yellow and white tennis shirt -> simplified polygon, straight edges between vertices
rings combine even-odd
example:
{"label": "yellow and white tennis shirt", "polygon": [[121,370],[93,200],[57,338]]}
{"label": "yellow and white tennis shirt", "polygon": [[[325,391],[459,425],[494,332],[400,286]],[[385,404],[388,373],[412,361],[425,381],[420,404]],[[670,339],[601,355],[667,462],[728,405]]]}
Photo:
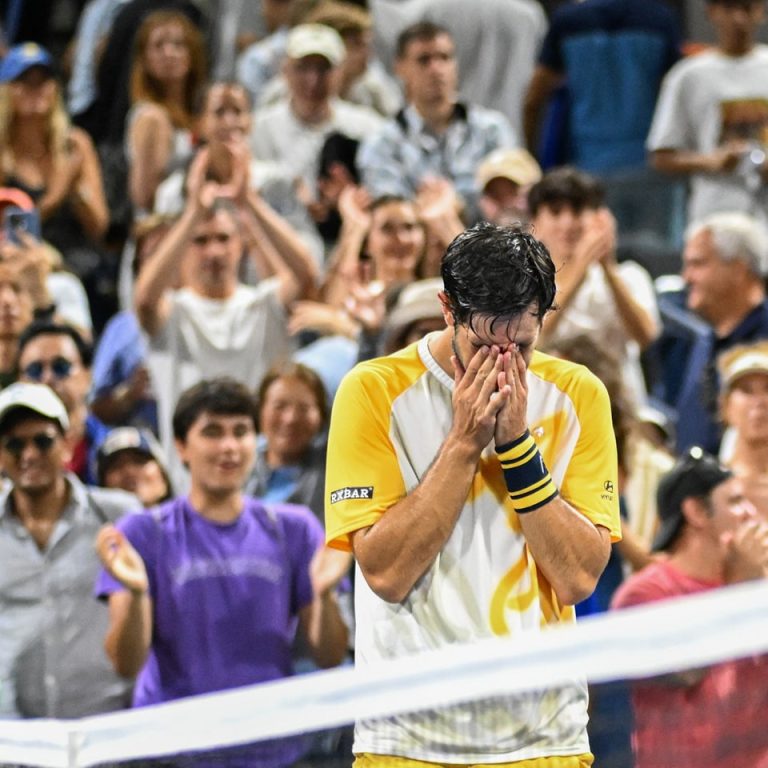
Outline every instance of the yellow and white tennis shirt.
{"label": "yellow and white tennis shirt", "polygon": [[[432,565],[401,604],[386,603],[371,590],[358,570],[356,584],[356,664],[364,665],[464,642],[490,637],[540,631],[548,625],[576,620],[572,606],[563,606],[529,554],[492,442],[481,456],[470,493],[451,536]],[[326,529],[329,545],[350,550],[350,533],[373,524],[392,506],[417,486],[438,452],[451,426],[453,380],[430,354],[428,336],[396,354],[359,364],[345,377],[335,399],[330,427],[326,492]],[[588,752],[586,685],[576,680],[572,685],[513,697],[494,698],[417,714],[356,723],[354,752],[399,755],[432,762],[493,763]],[[609,529],[614,540],[620,538],[616,452],[608,395],[599,380],[582,366],[534,352],[528,372],[528,425],[562,497],[593,522]]]}

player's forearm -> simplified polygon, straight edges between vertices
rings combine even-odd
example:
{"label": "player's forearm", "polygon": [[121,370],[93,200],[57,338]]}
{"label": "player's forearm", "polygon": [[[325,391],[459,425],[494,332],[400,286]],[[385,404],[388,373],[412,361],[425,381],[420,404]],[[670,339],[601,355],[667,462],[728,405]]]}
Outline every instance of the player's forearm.
{"label": "player's forearm", "polygon": [[570,605],[584,599],[592,592],[610,554],[610,534],[606,528],[597,527],[562,498],[532,436],[526,430],[521,436],[496,448],[511,502],[515,509],[528,547],[535,562],[555,591],[562,604]]}
{"label": "player's forearm", "polygon": [[113,593],[110,597],[110,625],[105,641],[105,650],[116,672],[124,678],[134,678],[142,668],[146,660],[150,646],[152,630],[152,605],[148,594],[129,591]]}
{"label": "player's forearm", "polygon": [[594,590],[598,580],[606,565],[610,554],[610,534],[606,528],[596,526],[559,496],[533,512],[519,516],[522,530],[533,559],[564,605],[572,605],[588,597]]}
{"label": "player's forearm", "polygon": [[383,600],[394,603],[403,601],[417,582],[431,566],[449,538],[469,494],[479,458],[476,449],[449,435],[434,462],[418,486],[402,500],[394,505],[371,527],[356,532],[353,539],[354,553],[369,586]]}

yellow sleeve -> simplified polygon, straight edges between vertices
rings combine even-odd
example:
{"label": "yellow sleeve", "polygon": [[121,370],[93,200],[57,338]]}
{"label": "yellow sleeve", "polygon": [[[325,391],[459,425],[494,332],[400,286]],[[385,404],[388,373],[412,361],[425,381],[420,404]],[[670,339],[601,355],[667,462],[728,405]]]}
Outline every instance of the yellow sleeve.
{"label": "yellow sleeve", "polygon": [[611,406],[607,391],[601,381],[585,370],[584,375],[578,377],[571,395],[580,423],[579,436],[560,489],[562,495],[567,501],[595,524],[603,526],[609,530],[613,541],[621,540],[621,529],[619,505],[617,450],[611,415]]}
{"label": "yellow sleeve", "polygon": [[374,364],[360,364],[344,378],[334,400],[329,431],[325,496],[326,540],[331,547],[344,550],[351,550],[350,534],[359,529],[373,525],[387,509],[407,495],[394,446],[390,437],[391,409],[393,394],[386,380],[386,369]]}

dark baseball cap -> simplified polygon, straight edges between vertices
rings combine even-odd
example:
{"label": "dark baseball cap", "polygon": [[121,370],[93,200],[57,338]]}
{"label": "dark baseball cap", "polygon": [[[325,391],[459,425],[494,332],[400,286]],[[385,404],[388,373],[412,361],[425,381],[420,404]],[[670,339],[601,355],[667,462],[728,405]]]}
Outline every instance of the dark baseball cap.
{"label": "dark baseball cap", "polygon": [[705,452],[700,447],[692,447],[660,481],[657,491],[657,505],[660,524],[652,544],[652,551],[659,551],[667,549],[677,537],[684,521],[682,505],[685,498],[707,496],[712,490],[733,475],[732,471],[723,465],[713,456]]}

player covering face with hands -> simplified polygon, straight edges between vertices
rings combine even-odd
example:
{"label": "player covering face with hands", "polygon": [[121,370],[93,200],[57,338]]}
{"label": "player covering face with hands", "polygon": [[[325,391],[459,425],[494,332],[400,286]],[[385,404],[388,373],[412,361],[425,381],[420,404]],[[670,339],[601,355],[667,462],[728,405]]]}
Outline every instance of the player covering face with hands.
{"label": "player covering face with hands", "polygon": [[[555,268],[546,247],[525,230],[480,224],[462,233],[450,244],[440,264],[444,290],[438,293],[446,326],[397,353],[360,364],[344,378],[334,402],[329,439],[325,529],[330,546],[353,550],[359,571],[356,583],[356,663],[363,665],[483,637],[540,632],[547,625],[574,621],[573,604],[591,593],[609,555],[611,541],[619,538],[616,453],[608,396],[603,386],[586,368],[535,351],[542,320],[555,301]],[[592,762],[586,735],[586,687],[578,683],[560,688],[442,708],[425,714],[357,722],[354,750],[361,768],[407,766],[401,759],[481,765],[554,758],[547,766],[587,766]]]}

